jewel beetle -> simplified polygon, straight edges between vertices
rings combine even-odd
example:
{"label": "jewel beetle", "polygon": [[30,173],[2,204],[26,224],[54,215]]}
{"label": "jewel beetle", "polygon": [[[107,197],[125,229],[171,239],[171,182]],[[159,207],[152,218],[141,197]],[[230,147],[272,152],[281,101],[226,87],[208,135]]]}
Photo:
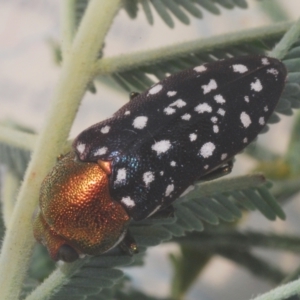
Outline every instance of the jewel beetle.
{"label": "jewel beetle", "polygon": [[95,255],[103,253],[119,244],[134,253],[137,249],[128,232],[128,227],[131,220],[141,220],[168,209],[174,200],[196,181],[206,179],[227,169],[233,157],[253,141],[265,125],[276,106],[284,87],[287,73],[284,64],[275,58],[255,55],[227,59],[201,65],[170,76],[157,83],[141,94],[133,93],[129,102],[122,107],[110,118],[94,125],[79,134],[73,144],[73,150],[61,158],[43,181],[40,194],[40,207],[34,218],[34,234],[37,240],[46,246],[52,258],[56,260],[73,261],[84,254]]}

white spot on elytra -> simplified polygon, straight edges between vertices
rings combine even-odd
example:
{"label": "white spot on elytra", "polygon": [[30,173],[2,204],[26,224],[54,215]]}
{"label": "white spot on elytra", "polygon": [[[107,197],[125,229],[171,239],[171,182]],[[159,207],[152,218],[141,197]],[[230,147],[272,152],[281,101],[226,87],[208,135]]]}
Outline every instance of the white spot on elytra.
{"label": "white spot on elytra", "polygon": [[178,164],[174,161],[171,161],[170,165],[173,167],[174,167]]}
{"label": "white spot on elytra", "polygon": [[152,150],[156,151],[158,156],[159,155],[161,155],[159,154],[167,152],[170,149],[171,145],[170,141],[168,140],[162,140],[158,142],[157,142],[153,145],[152,146]]}
{"label": "white spot on elytra", "polygon": [[135,204],[134,200],[132,200],[129,196],[127,197],[123,197],[121,200],[121,201],[126,207],[131,208],[135,206]]}
{"label": "white spot on elytra", "polygon": [[165,114],[170,115],[176,112],[176,110],[172,107],[174,106],[178,108],[181,108],[185,106],[186,104],[186,102],[181,99],[179,99],[177,100],[172,103],[167,107],[164,110]]}
{"label": "white spot on elytra", "polygon": [[100,131],[101,131],[101,133],[105,134],[109,132],[110,130],[110,126],[105,126],[103,127],[102,127]]}
{"label": "white spot on elytra", "polygon": [[205,165],[204,168],[204,169],[208,169],[209,167],[209,165]]}
{"label": "white spot on elytra", "polygon": [[197,134],[193,133],[189,135],[190,141],[192,141],[192,142],[196,140],[197,138]]}
{"label": "white spot on elytra", "polygon": [[219,95],[214,96],[214,100],[218,103],[223,104],[227,101],[223,98],[223,96],[219,94]]}
{"label": "white spot on elytra", "polygon": [[121,168],[123,169],[119,169],[117,172],[116,181],[115,179],[115,184],[119,185],[120,184],[124,183],[124,182],[126,179],[126,173],[127,173],[125,168]]}
{"label": "white spot on elytra", "polygon": [[250,100],[249,97],[249,96],[244,96],[244,99],[248,104]]}
{"label": "white spot on elytra", "polygon": [[143,175],[143,181],[145,182],[146,186],[150,186],[149,185],[153,180],[154,182],[155,177],[153,172],[149,171],[147,173],[146,171]]}
{"label": "white spot on elytra", "polygon": [[181,197],[185,196],[187,194],[196,188],[195,187],[195,186],[192,185],[188,187],[180,196]]}
{"label": "white spot on elytra", "polygon": [[86,145],[82,143],[79,143],[76,148],[77,148],[78,152],[81,154],[83,153],[86,147]]}
{"label": "white spot on elytra", "polygon": [[240,73],[244,73],[248,71],[248,68],[244,65],[240,64],[236,64],[231,67],[233,67],[233,71],[236,72]]}
{"label": "white spot on elytra", "polygon": [[264,117],[260,117],[259,119],[259,123],[260,125],[264,125],[265,124],[265,120]]}
{"label": "white spot on elytra", "polygon": [[219,108],[217,112],[219,114],[222,116],[226,115],[225,114],[225,110],[220,108]]}
{"label": "white spot on elytra", "polygon": [[211,79],[207,85],[203,85],[201,86],[203,90],[203,94],[207,94],[208,93],[212,90],[216,89],[217,88],[217,84],[215,80],[213,79]]}
{"label": "white spot on elytra", "polygon": [[157,93],[161,91],[163,87],[161,84],[158,84],[154,86],[149,90],[148,95],[152,94],[150,95],[152,95]]}
{"label": "white spot on elytra", "polygon": [[164,171],[160,171],[160,175],[163,176],[164,175]]}
{"label": "white spot on elytra", "polygon": [[208,112],[212,112],[212,107],[210,106],[206,103],[203,103],[198,105],[193,109],[197,112],[200,113]]}
{"label": "white spot on elytra", "polygon": [[181,119],[189,121],[187,120],[190,120],[191,116],[191,115],[187,113],[185,114],[182,116],[181,115]]}
{"label": "white spot on elytra", "polygon": [[171,97],[176,95],[177,93],[177,91],[168,91],[167,94],[168,97]]}
{"label": "white spot on elytra", "polygon": [[186,102],[181,99],[179,99],[175,101],[168,106],[172,107],[170,106],[175,106],[179,108],[181,108],[185,106],[186,104]]}
{"label": "white spot on elytra", "polygon": [[256,81],[251,83],[251,90],[253,90],[257,92],[261,91],[262,89],[263,88],[261,83],[259,79],[256,78]]}
{"label": "white spot on elytra", "polygon": [[174,186],[175,185],[172,184],[168,185],[165,192],[165,196],[168,197],[174,190]]}
{"label": "white spot on elytra", "polygon": [[267,73],[272,74],[275,76],[277,76],[279,74],[278,70],[275,69],[275,68],[271,68],[267,70]]}
{"label": "white spot on elytra", "polygon": [[166,115],[170,115],[176,112],[176,110],[175,109],[170,107],[166,107],[164,110],[164,111]]}
{"label": "white spot on elytra", "polygon": [[128,110],[126,111],[125,111],[124,115],[130,115],[130,111]]}
{"label": "white spot on elytra", "polygon": [[262,58],[261,61],[263,65],[269,65],[270,64],[268,59],[266,58]]}
{"label": "white spot on elytra", "polygon": [[211,118],[211,120],[214,124],[215,123],[218,121],[218,118],[214,116],[214,117]]}
{"label": "white spot on elytra", "polygon": [[203,65],[201,65],[194,68],[195,71],[200,73],[207,70],[207,68]]}
{"label": "white spot on elytra", "polygon": [[269,111],[268,110],[268,106],[265,106],[264,109],[265,112]]}
{"label": "white spot on elytra", "polygon": [[216,148],[214,144],[210,142],[205,143],[201,148],[200,151],[200,155],[204,157],[205,158],[206,158],[210,157],[213,153],[215,149]]}
{"label": "white spot on elytra", "polygon": [[248,141],[247,137],[246,139],[245,137],[243,140],[243,143],[247,143]]}
{"label": "white spot on elytra", "polygon": [[216,125],[214,125],[213,128],[214,133],[218,133],[219,131],[219,127]]}
{"label": "white spot on elytra", "polygon": [[144,116],[139,116],[135,118],[132,124],[134,128],[138,129],[142,129],[147,125],[148,117]]}
{"label": "white spot on elytra", "polygon": [[101,147],[101,148],[97,150],[94,154],[94,156],[102,155],[107,153],[108,148],[106,147]]}
{"label": "white spot on elytra", "polygon": [[251,123],[251,119],[249,115],[245,112],[242,112],[240,116],[240,119],[244,127],[247,128]]}
{"label": "white spot on elytra", "polygon": [[223,153],[221,156],[221,160],[223,160],[227,158],[228,154],[227,153]]}

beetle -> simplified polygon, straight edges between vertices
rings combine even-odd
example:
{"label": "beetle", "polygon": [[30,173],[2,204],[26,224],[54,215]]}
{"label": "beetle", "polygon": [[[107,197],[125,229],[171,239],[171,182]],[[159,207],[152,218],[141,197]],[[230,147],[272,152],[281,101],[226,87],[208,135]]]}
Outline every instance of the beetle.
{"label": "beetle", "polygon": [[127,231],[131,220],[139,221],[150,217],[171,207],[172,202],[196,181],[209,179],[212,175],[225,174],[230,171],[230,164],[234,156],[245,148],[261,131],[275,108],[283,90],[287,74],[284,64],[275,58],[255,55],[227,59],[201,65],[170,76],[157,83],[141,94],[132,93],[130,101],[122,107],[110,118],[94,125],[80,133],[74,141],[72,151],[61,158],[43,181],[40,194],[40,208],[34,219],[34,234],[37,240],[46,246],[53,260],[74,261],[83,254],[97,255],[105,252],[119,244],[133,254],[137,251],[137,246]]}

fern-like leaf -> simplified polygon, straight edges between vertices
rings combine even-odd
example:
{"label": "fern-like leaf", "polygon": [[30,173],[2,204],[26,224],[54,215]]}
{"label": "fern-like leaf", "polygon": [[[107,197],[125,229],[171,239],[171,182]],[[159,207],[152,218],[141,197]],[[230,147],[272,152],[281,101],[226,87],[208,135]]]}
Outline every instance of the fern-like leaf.
{"label": "fern-like leaf", "polygon": [[142,8],[147,20],[150,25],[153,25],[154,21],[153,12],[151,11],[156,11],[158,15],[165,23],[165,24],[171,28],[173,28],[175,25],[173,18],[175,18],[184,24],[190,24],[190,16],[198,18],[203,18],[203,9],[213,14],[218,15],[221,13],[220,7],[227,9],[233,9],[234,7],[238,7],[243,9],[247,8],[247,1],[243,0],[216,0],[212,1],[208,0],[163,0],[165,1],[157,0],[123,0],[123,6],[127,13],[130,18],[136,18],[139,12],[139,8]]}
{"label": "fern-like leaf", "polygon": [[[190,16],[201,18],[203,17],[203,9],[213,14],[218,15],[221,13],[220,7],[227,9],[232,9],[236,7],[244,9],[248,7],[246,0],[220,0],[216,1],[204,0],[163,0],[165,1],[157,0],[122,0],[122,5],[129,17],[133,19],[136,18],[139,12],[142,10],[150,26],[154,24],[154,19],[153,12],[155,11],[165,24],[171,28],[175,25],[173,17],[184,24],[190,24]],[[89,0],[75,0],[73,8],[74,12],[73,14],[75,26],[75,30],[79,25],[86,9]]]}

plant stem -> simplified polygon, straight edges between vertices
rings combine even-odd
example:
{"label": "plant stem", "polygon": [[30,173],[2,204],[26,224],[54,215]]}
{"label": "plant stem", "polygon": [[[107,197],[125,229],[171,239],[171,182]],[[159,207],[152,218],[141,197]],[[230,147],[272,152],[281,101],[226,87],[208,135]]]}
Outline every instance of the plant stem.
{"label": "plant stem", "polygon": [[76,262],[72,263],[65,263],[50,274],[50,276],[31,293],[24,299],[27,300],[45,300],[50,298],[54,291],[59,289],[61,286],[65,284],[67,279],[80,267],[87,261],[83,259],[81,260],[77,260]]}
{"label": "plant stem", "polygon": [[289,22],[281,22],[283,23],[273,24],[269,26],[242,31],[235,33],[224,34],[219,36],[215,36],[205,39],[198,39],[193,41],[176,44],[151,50],[134,52],[127,54],[104,58],[97,61],[94,71],[95,75],[105,75],[132,70],[141,67],[173,59],[179,56],[184,56],[196,52],[206,52],[212,49],[224,48],[259,40],[266,37],[270,38],[284,34],[289,29],[293,23]]}
{"label": "plant stem", "polygon": [[8,228],[11,220],[11,218],[13,211],[16,193],[20,184],[20,180],[13,171],[8,168],[5,173],[4,177],[3,190],[1,202],[2,202],[2,208],[3,220],[6,228]]}
{"label": "plant stem", "polygon": [[32,151],[36,142],[36,135],[35,135],[31,133],[24,132],[17,129],[10,128],[2,125],[0,125],[0,142],[2,142],[6,144],[7,145],[25,150],[27,150]]}
{"label": "plant stem", "polygon": [[279,287],[272,290],[271,291],[257,297],[250,299],[253,300],[281,300],[286,299],[294,295],[296,295],[300,293],[300,279],[299,279]]}
{"label": "plant stem", "polygon": [[2,250],[0,258],[0,282],[1,298],[7,300],[14,300],[19,298],[21,288],[29,262],[31,251],[35,241],[32,232],[31,218],[38,201],[40,184],[49,170],[54,163],[66,140],[71,126],[76,114],[77,110],[86,88],[89,82],[92,78],[92,72],[99,50],[102,46],[105,36],[120,5],[120,0],[101,1],[97,0],[91,0],[88,6],[71,49],[70,53],[64,62],[60,78],[54,96],[54,98],[43,129],[36,143],[36,147],[22,185],[20,191],[10,225],[11,225],[6,233],[2,246]]}
{"label": "plant stem", "polygon": [[298,39],[300,35],[300,17],[295,24],[287,31],[283,37],[270,54],[270,56],[272,56],[278,59],[283,59],[286,54],[287,54],[291,47]]}
{"label": "plant stem", "polygon": [[75,10],[76,0],[63,0],[61,4],[61,35],[64,37],[61,41],[61,47],[63,60],[67,57],[70,51],[72,44],[73,39],[75,32]]}
{"label": "plant stem", "polygon": [[[19,130],[19,129],[10,128],[5,126],[0,125],[0,143],[2,142],[9,146],[27,151],[33,151],[35,148],[35,146],[38,136],[37,134],[24,132]],[[62,154],[66,153],[70,151],[73,140],[68,139],[65,144],[61,151]]]}

